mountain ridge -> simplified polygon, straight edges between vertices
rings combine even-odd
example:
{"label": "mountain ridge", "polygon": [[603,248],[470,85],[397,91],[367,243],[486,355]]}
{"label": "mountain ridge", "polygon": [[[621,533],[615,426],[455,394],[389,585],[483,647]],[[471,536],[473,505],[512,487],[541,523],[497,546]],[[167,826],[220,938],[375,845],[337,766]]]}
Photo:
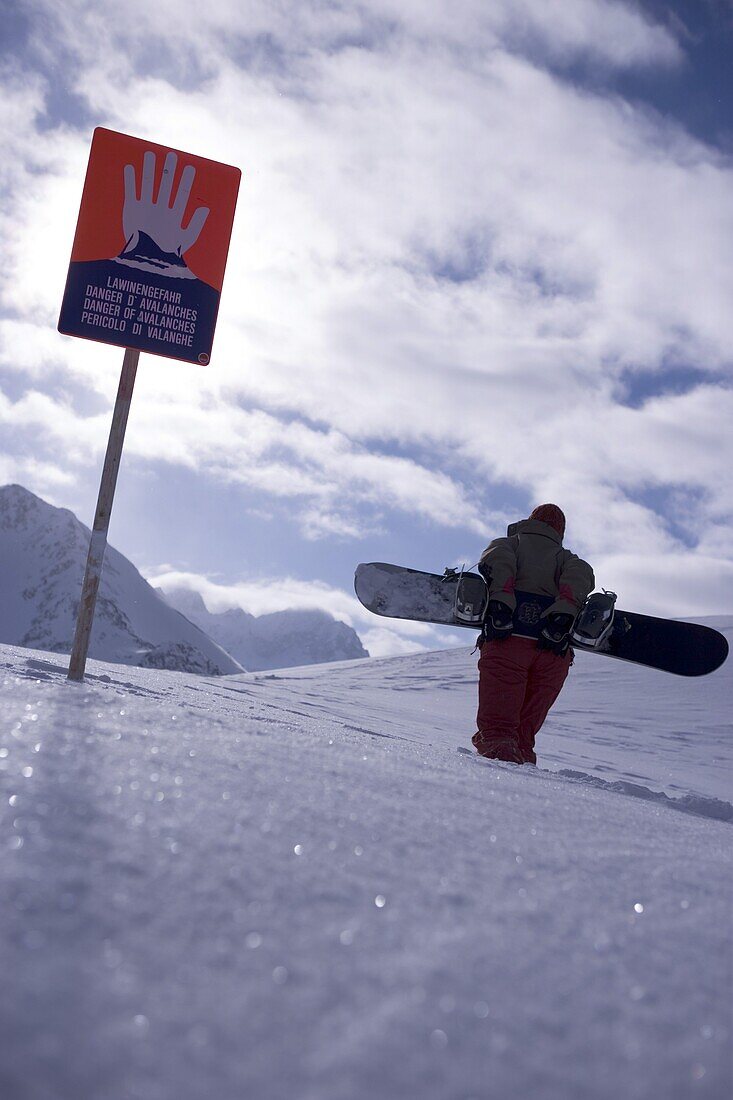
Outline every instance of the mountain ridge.
{"label": "mountain ridge", "polygon": [[[106,550],[88,656],[123,664],[209,675],[223,675],[304,664],[355,659],[368,656],[355,631],[323,611],[285,610],[256,618],[238,607],[217,615],[209,612],[201,597],[189,590],[179,590],[178,602],[160,589],[153,588],[126,557],[109,544]],[[55,507],[17,483],[0,488],[0,642],[53,652],[70,653],[91,531],[69,509]],[[233,653],[228,641],[249,660],[243,662]]]}
{"label": "mountain ridge", "polygon": [[[56,508],[18,484],[0,486],[0,556],[4,564],[0,574],[0,641],[53,652],[70,653],[91,531],[67,508]],[[111,545],[107,546],[89,649],[90,657],[132,665],[215,675],[243,672],[242,666],[194,624],[163,601],[133,565]]]}
{"label": "mountain ridge", "polygon": [[163,591],[164,598],[217,642],[250,671],[260,671],[271,668],[285,668],[347,660],[363,659],[369,656],[354,629],[319,609],[289,609],[256,616],[236,607],[217,613],[209,611],[201,595],[191,588],[175,587]]}

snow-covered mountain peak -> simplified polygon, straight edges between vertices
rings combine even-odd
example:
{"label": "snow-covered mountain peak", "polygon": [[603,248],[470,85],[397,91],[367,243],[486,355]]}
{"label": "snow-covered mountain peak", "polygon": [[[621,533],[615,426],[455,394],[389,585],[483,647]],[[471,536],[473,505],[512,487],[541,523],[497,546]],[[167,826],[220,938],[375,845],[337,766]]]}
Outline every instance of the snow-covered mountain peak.
{"label": "snow-covered mountain peak", "polygon": [[[19,484],[0,485],[0,530],[24,530],[37,525],[46,514],[45,510],[51,507],[40,498]],[[64,522],[67,527],[77,521],[71,512],[66,509],[53,509],[58,523]]]}
{"label": "snow-covered mountain peak", "polygon": [[[182,586],[166,590],[162,588],[156,589],[168,603],[190,619],[194,620],[196,616],[208,615],[209,611],[201,595],[193,589]],[[229,610],[223,614],[230,614]]]}
{"label": "snow-covered mountain peak", "polygon": [[[215,675],[353,659],[368,656],[354,630],[322,610],[288,610],[257,617],[237,607],[213,615],[198,592],[184,587],[167,593],[152,588],[125,557],[108,545],[91,639],[90,657],[140,666]],[[19,484],[0,486],[0,642],[59,652],[70,652],[91,532],[68,509],[54,507]]]}
{"label": "snow-covered mountain peak", "polygon": [[291,609],[255,616],[237,607],[217,613],[210,612],[199,594],[188,588],[176,587],[165,591],[165,599],[203,629],[251,672],[271,668],[283,668],[363,658],[368,656],[357,634],[350,626],[333,618],[328,612],[318,609]]}
{"label": "snow-covered mountain peak", "polygon": [[[90,535],[90,531],[69,510],[54,507],[20,485],[0,487],[0,641],[56,652],[70,652]],[[214,675],[241,672],[243,667],[201,630],[168,605],[142,577],[134,566],[112,547],[108,545],[91,638],[90,656],[117,662]]]}

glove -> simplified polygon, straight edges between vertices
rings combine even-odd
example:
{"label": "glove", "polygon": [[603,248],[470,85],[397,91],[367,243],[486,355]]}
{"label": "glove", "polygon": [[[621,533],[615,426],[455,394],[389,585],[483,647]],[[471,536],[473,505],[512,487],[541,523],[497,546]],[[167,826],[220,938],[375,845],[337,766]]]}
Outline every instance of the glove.
{"label": "glove", "polygon": [[513,629],[513,612],[504,602],[497,600],[491,600],[488,605],[486,616],[479,641],[479,645],[492,640],[499,641],[509,637]]}
{"label": "glove", "polygon": [[572,614],[562,613],[554,613],[547,616],[542,630],[538,639],[538,647],[552,652],[560,656],[566,653],[570,644],[570,634],[575,618]]}

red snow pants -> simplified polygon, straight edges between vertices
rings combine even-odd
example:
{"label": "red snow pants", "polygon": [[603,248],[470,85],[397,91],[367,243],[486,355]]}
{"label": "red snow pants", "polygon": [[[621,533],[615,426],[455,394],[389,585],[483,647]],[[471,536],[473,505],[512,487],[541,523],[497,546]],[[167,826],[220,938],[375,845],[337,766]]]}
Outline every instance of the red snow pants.
{"label": "red snow pants", "polygon": [[518,637],[512,637],[503,640],[486,642],[481,648],[479,662],[479,702],[477,718],[478,738],[486,742],[505,740],[517,740],[524,762],[536,763],[534,744],[535,737],[562,688],[572,662],[571,649],[562,657],[547,650],[540,649],[534,640]]}

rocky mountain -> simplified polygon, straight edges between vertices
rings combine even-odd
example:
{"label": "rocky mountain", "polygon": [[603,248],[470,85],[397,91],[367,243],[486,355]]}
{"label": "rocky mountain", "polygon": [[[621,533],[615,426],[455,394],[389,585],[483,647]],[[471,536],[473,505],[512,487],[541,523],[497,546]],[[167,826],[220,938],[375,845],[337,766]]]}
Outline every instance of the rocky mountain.
{"label": "rocky mountain", "polygon": [[185,588],[175,588],[163,593],[170,604],[199,626],[250,671],[272,668],[282,668],[369,657],[354,629],[321,610],[285,610],[256,617],[238,608],[218,613],[209,612],[200,594]]}
{"label": "rocky mountain", "polygon": [[[69,510],[53,507],[18,484],[0,487],[0,642],[58,652],[70,652],[89,542],[90,532]],[[108,545],[97,603],[89,651],[90,657],[132,665],[214,675],[242,672],[240,664],[198,627],[163,599],[123,555]]]}

